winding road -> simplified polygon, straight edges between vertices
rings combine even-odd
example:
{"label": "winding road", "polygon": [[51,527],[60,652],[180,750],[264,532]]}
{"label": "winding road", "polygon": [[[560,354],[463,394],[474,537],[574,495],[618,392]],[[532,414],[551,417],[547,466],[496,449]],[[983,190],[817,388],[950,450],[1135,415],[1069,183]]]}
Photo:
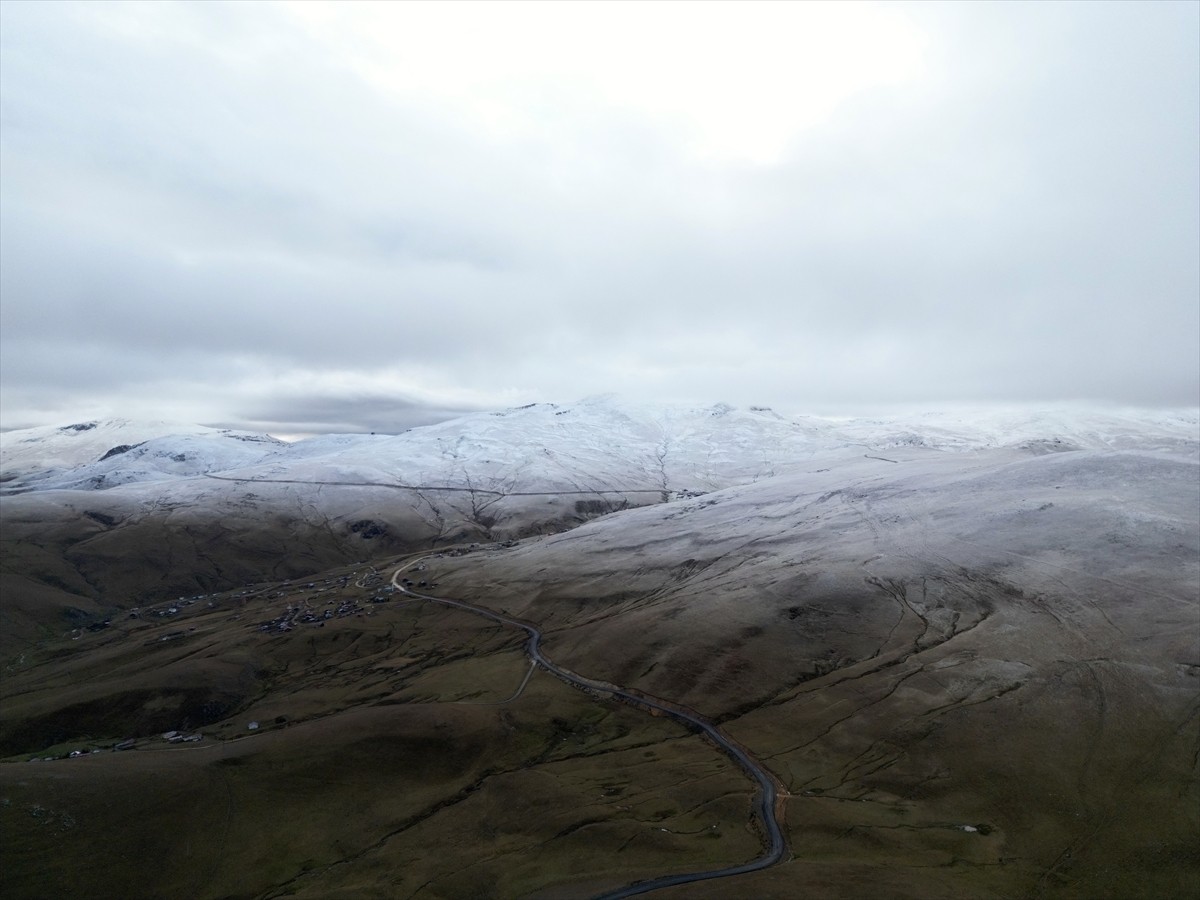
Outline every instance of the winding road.
{"label": "winding road", "polygon": [[463,610],[524,631],[528,636],[526,649],[533,663],[572,685],[611,696],[645,709],[656,710],[673,718],[692,730],[702,733],[745,771],[758,784],[759,794],[755,810],[765,831],[767,847],[763,855],[745,864],[698,872],[676,874],[640,882],[600,896],[597,900],[617,900],[668,887],[750,873],[774,866],[783,860],[787,847],[776,809],[780,793],[777,783],[764,767],[752,757],[748,751],[719,730],[715,725],[693,711],[617,686],[587,678],[553,663],[541,653],[542,632],[535,625],[462,601],[421,594],[406,587],[399,578],[420,560],[414,560],[395,571],[390,582],[400,592],[411,597]]}
{"label": "winding road", "polygon": [[247,484],[278,484],[325,485],[337,487],[377,487],[408,491],[445,492],[490,495],[500,497],[524,497],[565,495],[638,494],[662,495],[670,492],[660,488],[621,489],[615,488],[608,489],[602,488],[588,489],[529,491],[504,491],[475,487],[436,485],[411,485],[397,482],[343,481],[332,482],[297,479],[255,478],[244,478],[203,473],[205,477],[215,480]]}

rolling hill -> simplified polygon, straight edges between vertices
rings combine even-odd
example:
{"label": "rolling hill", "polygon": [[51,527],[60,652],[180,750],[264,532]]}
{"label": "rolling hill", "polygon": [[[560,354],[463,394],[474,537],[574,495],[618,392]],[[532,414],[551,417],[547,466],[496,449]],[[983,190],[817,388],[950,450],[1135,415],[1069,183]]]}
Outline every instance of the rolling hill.
{"label": "rolling hill", "polygon": [[[719,749],[675,723],[530,670],[519,630],[398,594],[388,584],[401,568],[421,589],[537,625],[544,653],[567,670],[696,712],[753,755],[779,784],[787,860],[755,874],[661,890],[663,896],[1125,897],[1181,896],[1200,887],[1200,444],[1196,414],[1019,410],[834,421],[728,407],[652,408],[607,397],[476,415],[396,435],[334,435],[285,444],[263,435],[110,422],[2,436],[5,703],[0,718],[0,823],[18,862],[4,877],[6,896],[97,892],[102,896],[596,896],[639,880],[745,862],[762,846],[750,781]],[[175,730],[197,740],[173,745],[161,737]],[[151,874],[138,862],[147,847],[158,862]]]}

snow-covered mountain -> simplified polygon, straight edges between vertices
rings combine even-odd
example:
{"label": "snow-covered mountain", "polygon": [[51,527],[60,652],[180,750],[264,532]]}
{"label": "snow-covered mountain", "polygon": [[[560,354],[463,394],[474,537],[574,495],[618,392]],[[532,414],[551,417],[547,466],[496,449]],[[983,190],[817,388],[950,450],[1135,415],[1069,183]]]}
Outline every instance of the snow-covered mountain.
{"label": "snow-covered mountain", "polygon": [[397,435],[326,435],[289,444],[266,435],[196,426],[114,420],[10,432],[0,436],[0,473],[6,492],[54,489],[90,490],[223,473],[239,479],[474,488],[508,494],[524,492],[697,492],[751,482],[807,466],[816,457],[882,452],[903,447],[952,452],[1004,447],[1035,453],[1079,449],[1116,449],[1175,453],[1194,458],[1200,450],[1200,424],[1195,413],[1102,413],[1068,409],[933,413],[915,416],[840,420],[784,416],[763,407],[667,407],[633,403],[606,396],[566,405],[543,403],[498,412],[475,414]]}
{"label": "snow-covered mountain", "polygon": [[[39,610],[51,585],[61,603],[87,609],[87,598],[126,606],[145,594],[166,595],[258,580],[265,573],[288,578],[345,562],[459,543],[502,541],[570,530],[600,516],[667,503],[664,513],[708,530],[711,518],[697,517],[689,504],[718,502],[716,493],[762,487],[786,508],[806,483],[830,492],[852,476],[868,485],[902,470],[913,475],[908,490],[921,495],[920,471],[981,473],[1049,455],[1073,458],[1096,478],[1154,476],[1156,465],[1084,466],[1085,459],[1117,456],[1185,463],[1184,472],[1200,472],[1200,426],[1195,412],[1125,413],[1054,409],[839,420],[785,416],[765,408],[649,406],[601,396],[567,405],[543,404],[468,416],[396,435],[327,435],[289,444],[265,435],[191,426],[138,423],[119,420],[12,432],[0,436],[0,503],[6,538],[2,577],[12,582],[8,596],[25,596]],[[937,508],[964,498],[933,490],[920,501]],[[982,490],[964,501],[985,516],[991,502]],[[769,509],[748,493],[746,509]]]}
{"label": "snow-covered mountain", "polygon": [[0,433],[0,481],[9,491],[35,489],[101,489],[127,483],[185,477],[258,463],[288,447],[285,442],[264,434],[195,425],[113,419],[72,424],[60,427],[48,426]]}
{"label": "snow-covered mountain", "polygon": [[[848,858],[855,888],[918,871],[949,881],[896,883],[895,896],[1033,896],[1069,857],[1088,878],[1062,897],[1129,894],[1193,896],[1200,617],[1200,426],[1195,412],[996,411],[830,420],[724,406],[664,408],[602,398],[478,414],[396,435],[328,435],[294,443],[203,428],[113,422],[11,433],[0,439],[7,493],[0,500],[0,661],[13,670],[69,656],[63,636],[98,677],[67,683],[33,668],[0,722],[21,752],[81,733],[88,709],[127,716],[103,735],[139,734],[124,722],[186,700],[213,726],[236,707],[239,721],[288,718],[279,735],[331,734],[312,711],[333,697],[355,714],[385,702],[389,724],[417,710],[435,710],[437,727],[494,717],[507,745],[515,707],[475,705],[475,681],[498,671],[459,642],[473,629],[408,602],[270,635],[261,626],[282,610],[329,602],[330,569],[358,593],[404,566],[418,566],[429,590],[538,624],[548,656],[570,670],[697,709],[753,753],[779,778],[792,847]],[[793,896],[797,871],[779,867],[778,880],[748,887],[747,896]],[[176,601],[204,594],[208,618],[173,626]],[[520,637],[487,624],[483,632],[517,669]],[[629,818],[623,794],[616,821],[662,836],[660,819]],[[1111,860],[1124,862],[1132,892],[1109,885]],[[421,636],[432,641],[427,666],[407,649]],[[420,672],[397,694],[397,664]],[[454,803],[468,829],[482,807]],[[542,695],[524,708],[553,716]],[[536,729],[564,741],[558,721]],[[267,678],[283,699],[263,701]],[[729,813],[742,829],[750,806]],[[864,875],[864,853],[883,861]]]}
{"label": "snow-covered mountain", "polygon": [[1162,451],[1195,457],[1200,447],[1200,416],[1196,410],[1107,410],[1060,406],[1043,408],[1011,408],[928,412],[914,415],[846,420],[840,427],[841,434],[878,449],[899,446],[921,446],[942,450],[1010,447],[1037,452],[1057,452],[1072,449]]}

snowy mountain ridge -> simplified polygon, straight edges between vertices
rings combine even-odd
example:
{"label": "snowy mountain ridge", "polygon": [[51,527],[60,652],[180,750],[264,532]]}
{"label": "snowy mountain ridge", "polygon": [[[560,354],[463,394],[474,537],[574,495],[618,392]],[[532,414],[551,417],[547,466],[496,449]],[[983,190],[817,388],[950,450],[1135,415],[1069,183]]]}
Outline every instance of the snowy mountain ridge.
{"label": "snowy mountain ridge", "polygon": [[0,433],[0,478],[10,489],[18,483],[22,489],[98,489],[131,482],[185,477],[253,464],[287,448],[287,443],[269,435],[189,424],[116,419],[95,420],[58,427],[48,426]]}
{"label": "snowy mountain ridge", "polygon": [[[383,740],[346,723],[428,716],[430,731],[460,721],[472,757],[492,765],[477,722],[503,724],[491,746],[513,745],[512,726],[547,735],[555,752],[596,726],[591,697],[584,730],[543,724],[560,684],[528,667],[508,630],[465,626],[461,609],[438,609],[379,591],[408,571],[417,590],[538,625],[547,655],[575,673],[694,709],[761,758],[787,791],[794,846],[871,835],[848,851],[857,867],[864,847],[896,847],[876,871],[1003,873],[994,896],[1030,895],[1075,847],[1095,872],[1122,853],[1159,863],[1194,835],[1200,552],[1200,465],[1195,414],[1030,409],[831,421],[728,406],[654,407],[595,398],[471,415],[397,435],[327,435],[286,445],[264,435],[103,422],[5,436],[0,644],[9,691],[0,738],[57,778],[116,760],[159,759],[151,752],[47,763],[45,748],[102,734],[152,741],[185,722],[214,747],[251,721],[281,725],[232,746],[236,754],[279,745],[285,778],[280,796],[294,794],[293,760],[347,732],[329,765],[375,758]],[[613,731],[639,771],[647,761],[641,738],[624,727]],[[636,838],[647,825],[617,794],[616,820]],[[928,896],[957,896],[985,882],[937,882]],[[62,670],[29,663],[44,651],[48,666],[83,659],[88,667]],[[453,731],[426,744],[438,756],[459,739]],[[727,807],[742,832],[750,798]],[[1193,896],[1180,877],[1155,895]],[[180,821],[174,793],[161,802],[168,822]],[[89,860],[112,855],[103,834]],[[210,789],[211,771],[203,767],[196,792]],[[223,793],[210,820],[226,821]],[[714,834],[706,805],[698,826]],[[30,779],[22,763],[9,786]],[[410,739],[389,730],[387,747]],[[513,786],[489,803],[511,803]],[[592,759],[581,743],[568,758]],[[602,783],[582,779],[590,799]],[[460,827],[478,826],[477,806]]]}
{"label": "snowy mountain ridge", "polygon": [[567,405],[544,403],[469,415],[395,435],[322,435],[291,443],[263,434],[202,426],[116,419],[0,433],[0,474],[7,493],[40,489],[98,489],[223,473],[250,480],[271,479],[394,484],[475,486],[499,491],[710,490],[782,473],[819,456],[913,448],[949,452],[1005,447],[1035,453],[1082,449],[1164,452],[1195,458],[1200,452],[1200,418],[1195,411],[1098,411],[1068,408],[930,412],[917,415],[836,420],[816,417],[787,418],[766,407],[737,408],[724,404],[702,407],[650,405],[602,395]]}

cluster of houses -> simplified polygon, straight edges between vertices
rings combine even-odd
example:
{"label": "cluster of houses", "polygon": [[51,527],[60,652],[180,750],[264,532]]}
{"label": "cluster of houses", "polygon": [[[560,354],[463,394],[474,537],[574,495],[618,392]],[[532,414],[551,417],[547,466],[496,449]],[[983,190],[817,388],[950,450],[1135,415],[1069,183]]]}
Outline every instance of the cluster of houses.
{"label": "cluster of houses", "polygon": [[[133,620],[152,616],[160,618],[168,618],[178,615],[182,610],[199,602],[218,595],[199,594],[192,597],[181,597],[176,600],[158,607],[134,608],[129,611],[128,617]],[[209,607],[216,605],[214,601],[209,599]]]}
{"label": "cluster of houses", "polygon": [[325,622],[336,617],[340,618],[356,614],[362,610],[355,600],[344,600],[335,608],[328,607],[321,611],[315,611],[307,604],[288,604],[282,614],[273,619],[259,624],[258,631],[272,634],[286,633],[303,624],[315,624],[323,626]]}
{"label": "cluster of houses", "polygon": [[[28,762],[55,761],[61,759],[75,759],[87,756],[105,753],[105,748],[88,747],[72,750],[64,756],[60,755],[38,756],[32,757]],[[132,738],[115,744],[111,749],[116,751],[132,749],[135,742]],[[202,738],[196,734],[192,739],[197,740]]]}
{"label": "cluster of houses", "polygon": [[[206,606],[210,609],[215,608],[223,595],[219,593],[202,593],[191,596],[182,596],[173,601],[151,607],[131,609],[128,615],[130,619],[135,619],[155,617],[160,618],[170,618],[178,615],[187,608],[203,601],[207,601]],[[229,598],[240,599],[252,597],[262,594],[266,587],[262,585],[244,588],[240,592],[227,594]],[[281,591],[273,596],[280,597],[285,596],[285,592]]]}
{"label": "cluster of houses", "polygon": [[416,583],[411,579],[405,578],[401,580],[402,585],[407,589],[411,589],[415,587],[424,589],[425,588],[433,588],[437,586],[437,584],[422,580]]}
{"label": "cluster of houses", "polygon": [[481,550],[510,549],[518,546],[519,541],[515,539],[508,539],[487,544],[471,543],[466,546],[450,548],[441,553],[436,554],[433,558],[438,559],[449,557],[456,557],[465,556],[475,551]]}
{"label": "cluster of houses", "polygon": [[162,734],[162,739],[173,744],[198,742],[202,740],[203,736],[199,734],[188,734],[180,731],[172,730]]}
{"label": "cluster of houses", "polygon": [[70,751],[66,756],[36,756],[29,759],[29,762],[33,762],[54,761],[65,758],[70,758],[72,759],[94,754],[103,753],[104,749],[78,749]]}
{"label": "cluster of houses", "polygon": [[[288,603],[281,615],[258,625],[258,631],[270,634],[286,633],[302,625],[314,625],[323,627],[325,623],[331,620],[362,614],[364,610],[359,598],[342,598],[326,601],[324,609],[314,609],[313,601],[319,601],[319,597],[310,597],[297,604]],[[374,604],[387,603],[394,589],[391,585],[386,585],[372,595],[367,602]],[[313,587],[312,582],[305,587]]]}
{"label": "cluster of houses", "polygon": [[[221,598],[227,596],[235,601],[257,596],[273,599],[285,598],[299,590],[308,590],[314,595],[349,588],[355,575],[345,574],[338,577],[295,585],[289,582],[278,584],[273,592],[265,585],[250,587],[228,596],[215,593],[184,596],[160,605],[130,609],[127,615],[131,619],[170,619],[179,615],[190,606],[206,601],[209,609],[216,607]],[[289,604],[281,615],[269,621],[260,623],[257,630],[266,633],[279,633],[289,631],[301,624],[323,625],[327,620],[359,614],[364,610],[359,600],[343,598],[336,602],[326,601],[324,609],[315,610],[314,606],[321,598],[310,596],[298,604]],[[389,595],[395,589],[390,585],[382,585],[382,576],[373,569],[356,582],[353,586],[375,591],[368,602],[376,604],[387,602]],[[172,640],[185,636],[185,632],[172,632],[157,639]],[[112,624],[106,621],[87,627],[95,632]],[[83,629],[76,629],[75,636],[81,636]]]}

